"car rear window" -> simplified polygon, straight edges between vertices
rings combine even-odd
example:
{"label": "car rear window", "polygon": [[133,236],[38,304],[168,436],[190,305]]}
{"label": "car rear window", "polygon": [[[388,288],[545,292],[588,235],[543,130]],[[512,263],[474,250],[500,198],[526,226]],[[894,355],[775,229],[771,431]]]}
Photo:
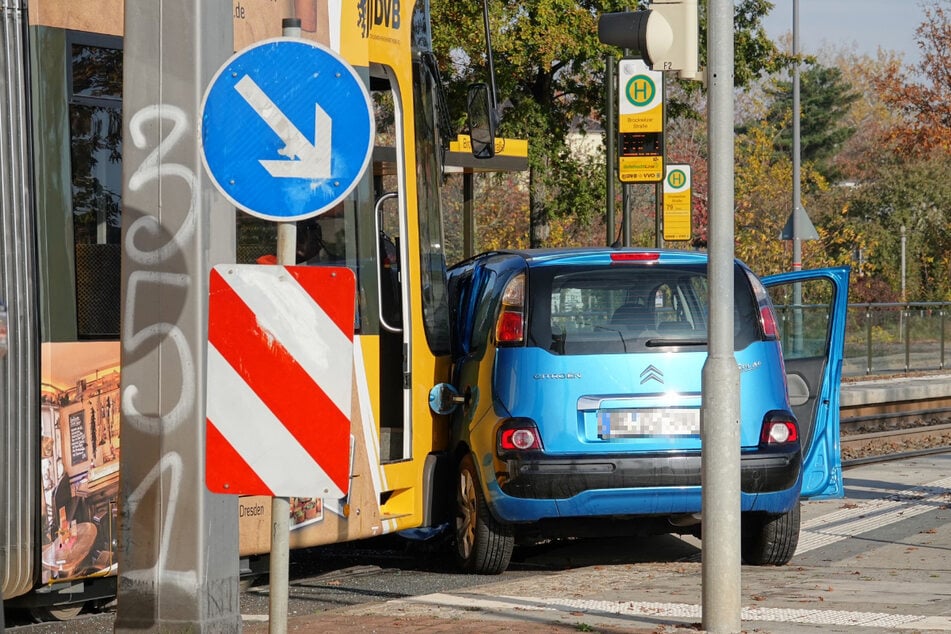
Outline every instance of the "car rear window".
{"label": "car rear window", "polygon": [[[530,270],[529,287],[529,344],[562,355],[601,354],[653,351],[674,348],[706,350],[709,289],[706,264],[609,266],[576,265],[535,267]],[[752,289],[742,269],[736,266],[734,278],[735,311],[735,346],[738,351],[761,337]]]}

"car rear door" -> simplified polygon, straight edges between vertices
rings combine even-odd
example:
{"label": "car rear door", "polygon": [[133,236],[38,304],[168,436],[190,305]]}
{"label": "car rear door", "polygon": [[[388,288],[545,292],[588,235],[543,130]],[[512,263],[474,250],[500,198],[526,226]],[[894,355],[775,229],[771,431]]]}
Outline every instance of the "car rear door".
{"label": "car rear door", "polygon": [[770,294],[776,313],[782,344],[790,403],[799,422],[804,450],[802,497],[815,499],[841,497],[843,493],[839,428],[839,397],[848,296],[849,267],[842,267],[785,273],[761,279]]}

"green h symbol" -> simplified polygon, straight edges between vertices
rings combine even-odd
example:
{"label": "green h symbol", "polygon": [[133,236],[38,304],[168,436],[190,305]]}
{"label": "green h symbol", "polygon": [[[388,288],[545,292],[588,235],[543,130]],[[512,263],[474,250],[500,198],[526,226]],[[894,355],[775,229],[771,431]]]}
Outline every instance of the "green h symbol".
{"label": "green h symbol", "polygon": [[653,82],[649,77],[642,75],[634,76],[629,82],[626,91],[628,100],[635,106],[647,106],[653,99],[655,94],[656,88]]}

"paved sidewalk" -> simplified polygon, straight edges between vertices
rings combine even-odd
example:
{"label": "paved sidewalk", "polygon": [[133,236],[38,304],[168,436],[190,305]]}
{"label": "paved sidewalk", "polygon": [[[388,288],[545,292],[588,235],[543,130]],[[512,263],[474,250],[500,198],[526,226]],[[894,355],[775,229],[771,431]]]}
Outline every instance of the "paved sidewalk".
{"label": "paved sidewalk", "polygon": [[[665,634],[692,633],[699,631],[699,625],[694,628],[665,627],[661,629],[651,628],[623,628],[586,626],[581,619],[574,623],[554,624],[515,620],[470,618],[441,618],[429,616],[388,616],[362,615],[356,619],[353,615],[335,613],[288,618],[287,632],[363,632],[384,634],[395,631],[462,634],[466,633],[563,634],[570,632],[600,632],[604,634],[650,634],[661,631]],[[243,632],[263,634],[269,631],[267,623],[250,624],[245,622]]]}
{"label": "paved sidewalk", "polygon": [[[701,563],[683,562],[621,566],[593,566],[455,591],[361,605],[287,619],[289,632],[388,632],[397,630],[427,632],[515,632],[687,633],[701,630]],[[742,631],[784,634],[808,632],[878,634],[897,632],[951,632],[951,569],[941,564],[923,575],[919,564],[910,563],[905,545],[900,550],[878,549],[883,559],[877,567],[827,566],[742,567]],[[267,633],[267,623],[245,623],[245,632]],[[945,523],[937,540],[944,545],[948,528]],[[904,551],[904,564],[896,563]]]}

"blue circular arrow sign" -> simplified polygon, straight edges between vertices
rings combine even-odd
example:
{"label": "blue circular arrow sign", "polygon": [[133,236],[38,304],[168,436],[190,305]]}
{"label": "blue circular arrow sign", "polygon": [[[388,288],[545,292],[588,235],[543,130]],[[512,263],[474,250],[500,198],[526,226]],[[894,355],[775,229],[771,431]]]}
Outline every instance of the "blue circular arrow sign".
{"label": "blue circular arrow sign", "polygon": [[201,111],[201,138],[202,160],[217,189],[235,205],[253,215],[270,220],[289,221],[313,217],[332,208],[351,192],[363,175],[370,160],[374,138],[374,118],[371,102],[363,81],[346,61],[329,49],[308,40],[279,38],[261,41],[235,54],[218,70],[204,96]]}

